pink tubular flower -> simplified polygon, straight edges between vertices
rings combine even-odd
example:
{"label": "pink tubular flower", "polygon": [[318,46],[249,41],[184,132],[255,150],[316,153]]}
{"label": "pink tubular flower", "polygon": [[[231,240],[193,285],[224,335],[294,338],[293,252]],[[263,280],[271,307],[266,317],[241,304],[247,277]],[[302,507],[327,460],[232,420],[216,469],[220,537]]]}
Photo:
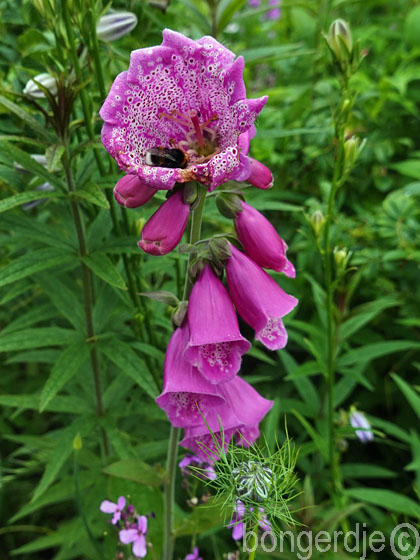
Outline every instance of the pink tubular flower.
{"label": "pink tubular flower", "polygon": [[230,245],[232,256],[227,260],[226,275],[230,293],[236,308],[241,317],[256,331],[255,338],[260,341],[271,350],[277,350],[283,348],[287,342],[287,334],[281,318],[289,313],[298,303],[297,299],[285,293],[271,277],[252,260],[232,245]]}
{"label": "pink tubular flower", "polygon": [[[228,180],[245,180],[251,171],[247,156],[241,153],[238,141],[239,135],[248,131],[266,102],[267,98],[247,99],[243,78],[244,61],[242,57],[235,59],[235,55],[215,39],[207,36],[195,41],[166,28],[163,32],[163,43],[159,46],[132,51],[129,69],[117,76],[106,100],[100,111],[100,115],[105,122],[102,132],[102,140],[109,153],[115,158],[121,169],[138,175],[147,185],[156,189],[172,189],[175,184],[195,180],[204,184],[211,190]],[[172,150],[171,154],[180,165],[166,162],[162,150]],[[157,150],[159,155],[151,165],[151,157]]]}
{"label": "pink tubular flower", "polygon": [[263,268],[268,268],[279,272],[283,272],[286,276],[294,278],[296,273],[292,264],[286,257],[287,246],[283,239],[279,236],[272,224],[259,212],[251,206],[242,201],[241,202],[243,210],[237,216],[234,223],[236,232],[239,240],[243,246],[247,255],[256,263]]}
{"label": "pink tubular flower", "polygon": [[192,553],[188,554],[185,558],[184,560],[203,560],[199,555],[199,551],[198,547],[195,547]]}
{"label": "pink tubular flower", "polygon": [[[246,510],[244,505],[241,500],[237,500],[232,519],[226,528],[232,528],[232,538],[235,540],[242,540],[246,526],[242,520],[246,514]],[[262,515],[258,523],[259,527],[264,531],[272,531],[272,526],[265,515]],[[261,514],[264,514],[264,508],[259,508]],[[250,508],[252,512],[254,508]]]}
{"label": "pink tubular flower", "polygon": [[143,205],[149,201],[153,197],[156,192],[156,190],[149,187],[142,181],[141,181],[137,175],[126,175],[119,180],[114,188],[114,196],[117,202],[122,206],[129,208],[135,208]]}
{"label": "pink tubular flower", "polygon": [[184,355],[187,360],[198,369],[207,380],[215,384],[227,381],[236,375],[240,368],[242,355],[249,350],[250,344],[240,333],[236,314],[228,293],[222,282],[215,274],[210,265],[206,265],[201,271],[197,280],[194,285],[189,299],[188,312],[188,321],[190,332],[189,343]]}
{"label": "pink tubular flower", "polygon": [[[247,444],[254,443],[259,433],[255,428],[273,405],[273,401],[266,400],[249,384],[237,375],[236,377],[230,381],[219,385],[217,388],[226,401],[222,406],[211,409],[204,419],[199,425],[186,429],[181,445],[194,451],[197,456],[204,461],[218,460],[218,452],[213,438],[218,441],[220,446],[226,446],[235,434],[240,434],[244,431],[247,435]],[[209,427],[213,433],[213,437],[209,432]],[[248,427],[254,427],[252,432]]]}
{"label": "pink tubular flower", "polygon": [[100,510],[105,513],[112,513],[113,515],[112,520],[112,524],[116,525],[121,518],[121,514],[126,504],[126,500],[124,496],[120,496],[116,504],[107,500],[103,501],[100,506]]}
{"label": "pink tubular flower", "polygon": [[[193,474],[200,478],[205,479],[215,480],[217,477],[214,468],[211,462],[205,461],[194,455],[188,454],[177,464],[184,476],[191,474]],[[192,465],[202,469],[202,472],[189,470],[188,467]]]}
{"label": "pink tubular flower", "polygon": [[169,197],[157,210],[148,221],[142,230],[141,234],[141,238],[138,243],[139,247],[149,254],[154,255],[165,255],[172,251],[177,245],[181,239],[187,223],[190,211],[190,205],[185,203],[183,199],[183,190],[181,189]]}
{"label": "pink tubular flower", "polygon": [[134,556],[142,558],[146,556],[147,551],[146,546],[147,522],[147,516],[139,516],[137,520],[137,526],[135,525],[128,529],[121,530],[119,533],[119,537],[122,544],[128,544],[133,543],[132,551]]}
{"label": "pink tubular flower", "polygon": [[181,328],[176,329],[169,343],[165,357],[163,391],[156,401],[159,407],[165,411],[172,425],[178,427],[189,427],[202,423],[202,415],[206,416],[211,408],[223,404],[224,397],[219,395],[215,387],[202,377],[198,370],[185,360],[183,354],[188,342],[189,334],[188,325],[184,324]]}
{"label": "pink tubular flower", "polygon": [[271,172],[268,167],[263,164],[257,160],[252,158],[248,158],[250,165],[250,174],[246,180],[250,184],[260,189],[264,189],[265,190],[271,188],[273,184],[273,177]]}

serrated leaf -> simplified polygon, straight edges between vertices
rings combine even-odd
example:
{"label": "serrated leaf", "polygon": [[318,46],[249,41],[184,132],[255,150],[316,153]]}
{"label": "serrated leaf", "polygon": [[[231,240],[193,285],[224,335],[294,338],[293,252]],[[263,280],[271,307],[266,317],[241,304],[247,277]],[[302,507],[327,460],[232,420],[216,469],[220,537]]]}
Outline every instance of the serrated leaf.
{"label": "serrated leaf", "polygon": [[75,338],[79,336],[77,332],[73,330],[57,327],[41,327],[39,328],[27,329],[15,332],[3,334],[0,333],[0,352],[4,352],[51,346],[60,346],[67,345],[74,342]]}
{"label": "serrated leaf", "polygon": [[70,264],[73,261],[76,265],[77,261],[72,253],[63,254],[63,250],[52,248],[42,248],[44,249],[33,250],[21,256],[4,267],[0,271],[0,287],[10,284],[44,270]]}
{"label": "serrated leaf", "polygon": [[72,195],[82,198],[102,208],[106,209],[110,209],[109,203],[103,191],[95,184],[88,184],[81,187],[80,186],[77,190],[73,191]]}
{"label": "serrated leaf", "polygon": [[413,500],[404,495],[385,489],[367,488],[361,487],[344,490],[345,494],[363,502],[375,505],[397,513],[401,513],[410,516],[420,518],[420,506]]}
{"label": "serrated leaf", "polygon": [[148,370],[145,364],[137,355],[128,344],[122,341],[116,341],[112,340],[98,345],[98,349],[104,354],[118,367],[127,375],[133,379],[151,398],[155,399],[158,395],[156,385],[152,376]]}
{"label": "serrated leaf", "polygon": [[103,280],[111,285],[123,290],[127,290],[127,287],[123,279],[115,266],[109,258],[103,253],[95,252],[88,256],[81,257],[81,260],[98,276]]}
{"label": "serrated leaf", "polygon": [[43,412],[49,403],[63,386],[77,373],[89,356],[89,348],[84,340],[80,340],[67,347],[58,358],[41,393],[39,407],[39,411]]}
{"label": "serrated leaf", "polygon": [[10,209],[28,202],[44,199],[55,199],[61,196],[59,192],[53,191],[47,191],[35,190],[33,191],[28,191],[20,193],[4,199],[0,201],[0,213],[4,212]]}
{"label": "serrated leaf", "polygon": [[131,458],[119,461],[108,466],[103,469],[103,473],[113,476],[122,478],[133,481],[146,486],[158,486],[162,484],[163,480],[162,476],[157,471],[157,470],[139,459]]}
{"label": "serrated leaf", "polygon": [[0,95],[0,104],[13,113],[35,131],[36,131],[39,136],[49,143],[54,142],[54,137],[50,135],[44,126],[40,124],[37,120],[19,106],[2,95]]}
{"label": "serrated leaf", "polygon": [[365,362],[397,352],[411,350],[420,348],[420,344],[419,342],[404,340],[396,341],[388,341],[372,343],[352,350],[341,356],[338,361],[338,366],[341,367],[354,364],[355,363]]}

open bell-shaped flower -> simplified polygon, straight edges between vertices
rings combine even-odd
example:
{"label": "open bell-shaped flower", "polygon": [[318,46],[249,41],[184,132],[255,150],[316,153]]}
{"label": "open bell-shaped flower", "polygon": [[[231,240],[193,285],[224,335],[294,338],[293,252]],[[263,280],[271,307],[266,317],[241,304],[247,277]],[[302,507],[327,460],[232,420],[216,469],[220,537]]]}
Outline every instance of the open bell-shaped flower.
{"label": "open bell-shaped flower", "polygon": [[168,345],[165,358],[164,371],[163,391],[156,401],[159,407],[165,411],[172,425],[176,427],[190,427],[202,422],[202,415],[206,416],[211,408],[224,404],[224,397],[219,394],[215,387],[208,382],[199,372],[196,368],[186,361],[183,355],[189,339],[189,331],[187,323],[176,329]]}
{"label": "open bell-shaped flower", "polygon": [[172,251],[179,243],[184,232],[188,219],[190,211],[190,204],[184,202],[182,188],[168,198],[158,209],[147,222],[141,232],[141,238],[138,243],[139,247],[149,254],[154,255],[165,255]]}
{"label": "open bell-shaped flower", "polygon": [[229,180],[245,180],[250,174],[250,163],[239,142],[240,135],[250,130],[268,98],[247,99],[243,77],[244,61],[242,57],[235,59],[235,55],[212,37],[203,37],[196,41],[166,28],[163,32],[163,41],[160,46],[143,48],[132,52],[128,71],[117,76],[99,115],[105,122],[102,132],[102,140],[110,155],[115,158],[120,168],[129,173],[135,173],[150,186],[159,189],[171,189],[178,183],[197,181],[205,185],[210,191]]}
{"label": "open bell-shaped flower", "polygon": [[270,222],[259,212],[254,208],[241,200],[242,211],[238,213],[234,222],[236,232],[239,240],[243,246],[246,254],[256,263],[263,268],[268,268],[279,272],[283,272],[286,276],[294,278],[296,273],[293,264],[286,258],[287,245],[277,232]]}
{"label": "open bell-shaped flower", "polygon": [[226,275],[231,297],[239,314],[256,331],[255,338],[271,350],[277,350],[283,348],[287,342],[287,334],[281,318],[288,314],[298,303],[297,299],[283,291],[273,278],[266,273],[259,265],[232,245],[230,245],[232,256],[227,260],[226,269]]}
{"label": "open bell-shaped flower", "polygon": [[135,208],[145,204],[155,195],[156,190],[147,186],[137,175],[128,174],[117,181],[113,192],[116,200],[120,205],[129,208]]}
{"label": "open bell-shaped flower", "polygon": [[227,381],[236,375],[240,368],[242,355],[249,350],[250,344],[240,333],[237,317],[232,303],[226,288],[213,271],[210,265],[205,265],[193,287],[189,300],[188,311],[188,321],[190,332],[188,346],[184,354],[186,359],[197,368],[208,381],[215,384]]}

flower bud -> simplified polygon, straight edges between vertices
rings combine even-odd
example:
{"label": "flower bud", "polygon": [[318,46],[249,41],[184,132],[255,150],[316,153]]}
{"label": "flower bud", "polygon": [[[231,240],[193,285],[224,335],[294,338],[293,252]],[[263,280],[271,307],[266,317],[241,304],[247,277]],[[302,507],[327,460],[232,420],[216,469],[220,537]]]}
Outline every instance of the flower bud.
{"label": "flower bud", "polygon": [[231,251],[229,246],[229,242],[224,238],[213,238],[209,241],[209,248],[211,252],[215,259],[219,261],[223,261],[231,256]]}
{"label": "flower bud", "polygon": [[138,21],[136,14],[129,12],[112,12],[100,18],[96,28],[97,37],[103,41],[110,42],[117,40],[132,31],[136,26]]}
{"label": "flower bud", "polygon": [[183,202],[183,190],[181,189],[168,198],[157,210],[148,221],[141,232],[141,238],[138,244],[146,253],[154,255],[165,255],[172,251],[180,241],[184,232],[188,219],[190,211],[190,205]]}
{"label": "flower bud", "polygon": [[153,197],[157,190],[147,186],[137,175],[128,174],[120,179],[114,188],[114,197],[119,204],[127,208],[135,208],[143,205],[149,201]]}
{"label": "flower bud", "polygon": [[363,443],[367,443],[375,438],[369,422],[363,413],[356,410],[355,407],[351,407],[350,414],[350,422],[351,426],[355,429],[355,434],[359,439]]}
{"label": "flower bud", "polygon": [[180,301],[177,306],[172,316],[172,323],[176,328],[181,327],[185,319],[187,313],[188,307],[188,301]]}
{"label": "flower bud", "polygon": [[233,193],[223,193],[216,196],[216,205],[220,213],[225,217],[231,219],[235,219],[238,213],[242,212],[241,200],[239,196]]}
{"label": "flower bud", "polygon": [[331,25],[328,34],[325,38],[337,61],[343,66],[350,60],[351,60],[353,48],[353,42],[352,35],[349,24],[347,24],[343,19],[336,19]]}
{"label": "flower bud", "polygon": [[34,81],[38,82],[48,90],[53,96],[57,95],[57,86],[56,79],[47,73],[43,73],[34,77],[34,79],[29,80],[23,90],[23,93],[31,97],[36,98],[45,98],[45,93],[41,89]]}
{"label": "flower bud", "polygon": [[348,262],[352,254],[352,252],[347,251],[347,248],[342,248],[334,247],[334,260],[336,268],[336,271],[338,275],[345,273]]}
{"label": "flower bud", "polygon": [[325,223],[325,218],[321,210],[315,210],[310,218],[310,222],[315,233],[316,237],[319,237]]}
{"label": "flower bud", "polygon": [[273,183],[273,177],[271,172],[268,167],[267,167],[259,161],[252,158],[249,159],[251,166],[251,171],[250,175],[247,179],[247,182],[256,187],[262,189],[268,189],[272,187]]}
{"label": "flower bud", "polygon": [[346,170],[350,170],[352,169],[365,145],[365,139],[361,142],[359,138],[355,136],[352,136],[346,140],[344,144],[344,161]]}

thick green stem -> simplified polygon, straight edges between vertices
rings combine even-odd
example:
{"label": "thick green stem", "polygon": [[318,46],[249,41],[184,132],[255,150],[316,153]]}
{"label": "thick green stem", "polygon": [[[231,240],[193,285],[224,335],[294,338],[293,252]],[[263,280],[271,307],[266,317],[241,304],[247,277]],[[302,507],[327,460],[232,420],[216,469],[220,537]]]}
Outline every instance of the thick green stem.
{"label": "thick green stem", "polygon": [[[181,429],[171,426],[167,459],[167,468],[165,490],[164,500],[165,510],[165,535],[164,550],[162,560],[172,560],[175,543],[175,538],[172,527],[174,503],[176,473],[177,471],[177,463],[178,443]],[[200,240],[203,213],[206,195],[206,191],[203,187],[199,186],[199,198],[197,206],[193,212],[191,224],[190,237],[190,243],[193,244]],[[187,272],[185,281],[183,299],[187,300],[191,291],[192,283],[188,272],[192,257],[190,255],[188,263]]]}
{"label": "thick green stem", "polygon": [[[95,390],[96,408],[98,417],[104,417],[104,411],[100,380],[100,373],[98,355],[96,344],[96,337],[93,320],[93,286],[91,270],[82,261],[82,278],[84,297],[84,305],[87,340],[91,343],[90,357]],[[66,176],[68,191],[72,195],[70,200],[73,217],[78,240],[79,251],[81,258],[87,256],[87,248],[83,224],[80,210],[78,202],[74,195],[75,188],[71,168],[68,145],[66,151],[63,157],[63,163]],[[105,455],[108,455],[109,451],[108,441],[105,431],[101,428],[102,441]]]}
{"label": "thick green stem", "polygon": [[258,548],[257,538],[258,534],[258,520],[254,525],[253,529],[252,529],[250,538],[248,543],[247,544],[249,551],[250,549],[249,556],[249,560],[254,560],[257,548]]}

